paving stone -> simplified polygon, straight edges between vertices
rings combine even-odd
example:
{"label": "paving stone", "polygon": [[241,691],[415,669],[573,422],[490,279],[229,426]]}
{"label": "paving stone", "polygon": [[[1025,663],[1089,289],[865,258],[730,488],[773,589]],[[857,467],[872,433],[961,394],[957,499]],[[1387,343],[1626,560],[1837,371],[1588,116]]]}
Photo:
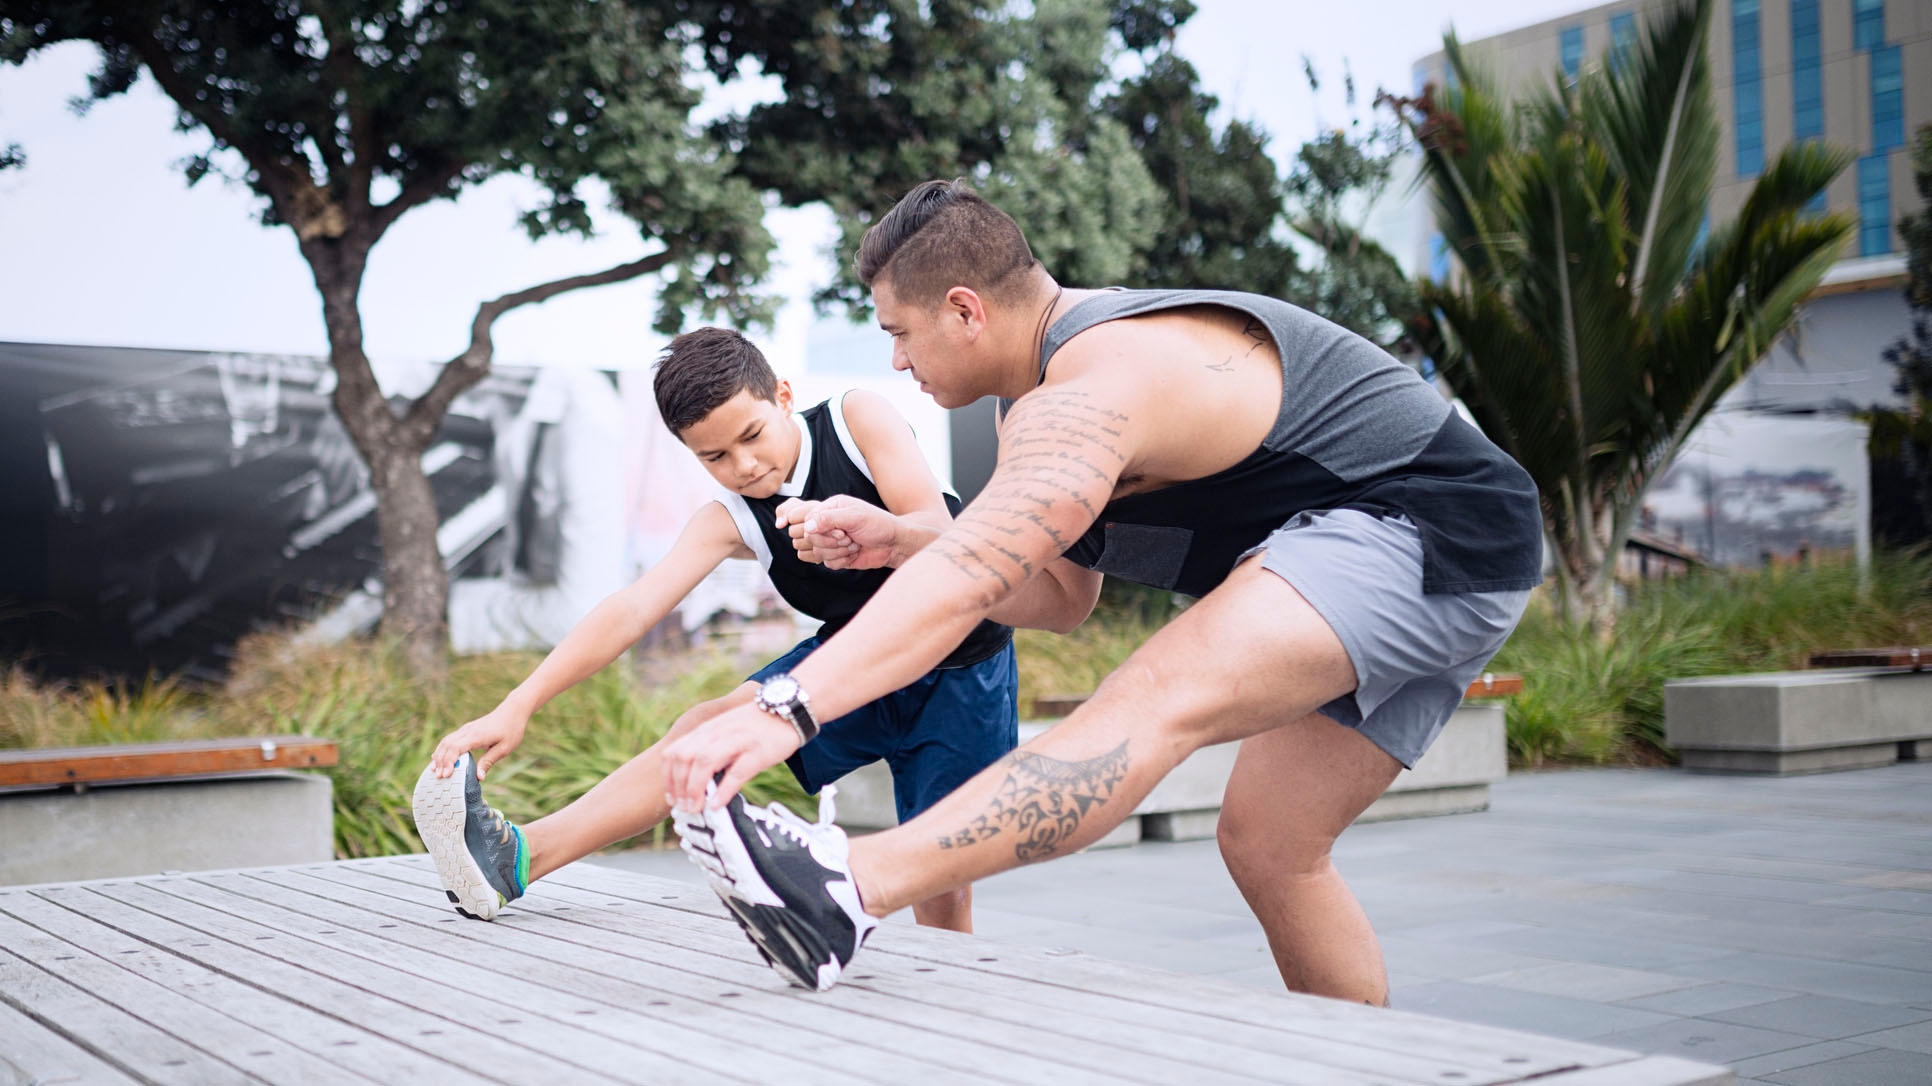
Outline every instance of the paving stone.
{"label": "paving stone", "polygon": [[[1932,1055],[1932,1021],[1881,1030],[1857,1036],[1856,1042],[1880,1047],[1909,1050]],[[1926,1008],[1912,1008],[1917,1011]]]}
{"label": "paving stone", "polygon": [[1841,1041],[1826,1041],[1736,1061],[1730,1066],[1741,1076],[1762,1076],[1805,1067],[1871,1051],[1870,1046]]}
{"label": "paving stone", "polygon": [[1812,1044],[1815,1038],[1703,1019],[1673,1019],[1664,1023],[1599,1035],[1593,1039],[1604,1045],[1632,1049],[1651,1054],[1673,1055],[1709,1063],[1727,1064],[1737,1060]]}
{"label": "paving stone", "polygon": [[1932,1055],[1916,1052],[1879,1048],[1870,1051],[1771,1075],[1767,1080],[1780,1086],[1910,1086],[1932,1082]]}
{"label": "paving stone", "polygon": [[1932,1020],[1932,1013],[1894,1005],[1885,1005],[1818,996],[1806,995],[1782,1000],[1704,1014],[1705,1018],[1825,1039],[1837,1039]]}
{"label": "paving stone", "polygon": [[1621,1001],[1624,1006],[1684,1017],[1696,1016],[1790,998],[1794,994],[1791,990],[1729,983],[1709,983],[1694,987]]}
{"label": "paving stone", "polygon": [[1586,963],[1567,962],[1560,964],[1474,977],[1471,982],[1604,1003],[1611,1003],[1695,986],[1698,982],[1686,977]]}
{"label": "paving stone", "polygon": [[1787,987],[1818,994],[1877,1003],[1908,1003],[1932,998],[1932,974],[1856,963],[1831,962],[1765,953],[1741,953],[1668,967],[1666,971],[1709,979]]}
{"label": "paving stone", "polygon": [[1669,1025],[1681,1020],[1659,1014],[1600,1003],[1476,984],[1444,981],[1409,989],[1402,993],[1401,1008],[1456,1020],[1496,1025],[1579,1040],[1592,1040],[1617,1032],[1649,1026]]}

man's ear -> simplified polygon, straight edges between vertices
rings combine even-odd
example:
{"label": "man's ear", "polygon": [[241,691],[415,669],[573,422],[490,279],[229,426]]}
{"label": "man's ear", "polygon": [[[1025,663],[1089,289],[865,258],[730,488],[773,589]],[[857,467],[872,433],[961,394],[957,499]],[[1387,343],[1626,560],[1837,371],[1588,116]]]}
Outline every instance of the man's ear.
{"label": "man's ear", "polygon": [[969,336],[976,336],[986,327],[987,313],[984,300],[975,290],[962,286],[954,286],[945,295],[943,315],[945,319],[960,322]]}

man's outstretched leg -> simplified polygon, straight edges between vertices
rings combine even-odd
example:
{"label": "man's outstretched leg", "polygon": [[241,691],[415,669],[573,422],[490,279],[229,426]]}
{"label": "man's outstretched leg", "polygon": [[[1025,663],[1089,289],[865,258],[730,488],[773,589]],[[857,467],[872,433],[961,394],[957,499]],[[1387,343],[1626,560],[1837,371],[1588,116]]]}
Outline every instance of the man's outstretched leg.
{"label": "man's outstretched leg", "polygon": [[1365,914],[1329,858],[1333,842],[1390,784],[1402,766],[1360,733],[1317,714],[1243,741],[1225,795],[1218,827],[1220,849],[1229,870],[1262,925],[1286,986],[1291,990],[1380,1005],[1388,1001],[1386,973],[1377,940]]}
{"label": "man's outstretched leg", "polygon": [[1355,674],[1348,655],[1326,621],[1284,580],[1252,561],[1149,640],[1067,720],[977,775],[919,817],[891,830],[848,841],[836,827],[792,821],[735,800],[725,808],[678,818],[687,849],[713,876],[713,883],[760,947],[775,958],[803,946],[802,966],[783,970],[795,984],[829,987],[877,918],[1006,869],[1085,848],[1118,825],[1163,776],[1199,747],[1246,737],[1303,717],[1354,688]]}

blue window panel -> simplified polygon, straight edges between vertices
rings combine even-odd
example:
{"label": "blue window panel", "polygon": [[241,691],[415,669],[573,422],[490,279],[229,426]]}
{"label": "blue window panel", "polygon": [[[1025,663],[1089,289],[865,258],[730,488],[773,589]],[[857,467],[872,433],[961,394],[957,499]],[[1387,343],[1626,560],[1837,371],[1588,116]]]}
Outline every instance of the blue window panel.
{"label": "blue window panel", "polygon": [[1736,165],[1738,177],[1756,176],[1763,168],[1762,88],[1760,66],[1760,0],[1732,0],[1732,16]]}
{"label": "blue window panel", "polygon": [[1568,27],[1560,31],[1560,54],[1563,71],[1567,77],[1574,78],[1578,74],[1584,53],[1584,31],[1582,27]]}
{"label": "blue window panel", "polygon": [[1430,278],[1438,282],[1445,282],[1449,279],[1450,267],[1449,254],[1444,237],[1439,232],[1430,237],[1429,271]]}
{"label": "blue window panel", "polygon": [[1890,169],[1889,155],[1882,153],[1861,158],[1858,163],[1859,251],[1861,256],[1883,255],[1891,251]]}
{"label": "blue window panel", "polygon": [[1793,135],[1795,140],[1821,138],[1824,132],[1824,114],[1821,69],[1821,34],[1818,0],[1791,0],[1793,75]]}
{"label": "blue window panel", "polygon": [[[1637,43],[1637,33],[1634,13],[1624,13],[1612,16],[1610,20],[1611,42],[1611,65],[1613,70],[1619,69],[1626,53],[1634,49]],[[1748,0],[1754,8],[1758,0]]]}
{"label": "blue window panel", "polygon": [[1808,201],[1803,210],[1806,217],[1819,217],[1825,215],[1828,211],[1828,192],[1820,191],[1812,200]]}
{"label": "blue window panel", "polygon": [[1904,96],[1899,46],[1894,45],[1873,50],[1870,55],[1873,134],[1872,146],[1873,152],[1883,152],[1902,146],[1904,139]]}
{"label": "blue window panel", "polygon": [[1854,31],[1854,46],[1858,49],[1876,49],[1884,43],[1884,0],[1854,0],[1853,9]]}

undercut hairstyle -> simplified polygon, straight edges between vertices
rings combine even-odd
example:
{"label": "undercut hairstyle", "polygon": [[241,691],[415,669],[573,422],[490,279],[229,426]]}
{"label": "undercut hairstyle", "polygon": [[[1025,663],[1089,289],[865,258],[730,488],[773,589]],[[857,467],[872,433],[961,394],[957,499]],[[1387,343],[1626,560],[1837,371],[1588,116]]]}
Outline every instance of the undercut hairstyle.
{"label": "undercut hairstyle", "polygon": [[955,285],[1009,299],[1025,282],[1025,274],[1038,264],[1020,227],[1012,218],[977,194],[963,179],[951,181],[930,180],[916,187],[865,233],[859,247],[856,272],[869,290],[881,276],[889,278],[896,298],[920,306],[935,306]]}
{"label": "undercut hairstyle", "polygon": [[708,326],[675,337],[656,363],[653,386],[660,414],[671,431],[677,436],[746,389],[759,399],[776,402],[777,377],[762,352],[736,330]]}

